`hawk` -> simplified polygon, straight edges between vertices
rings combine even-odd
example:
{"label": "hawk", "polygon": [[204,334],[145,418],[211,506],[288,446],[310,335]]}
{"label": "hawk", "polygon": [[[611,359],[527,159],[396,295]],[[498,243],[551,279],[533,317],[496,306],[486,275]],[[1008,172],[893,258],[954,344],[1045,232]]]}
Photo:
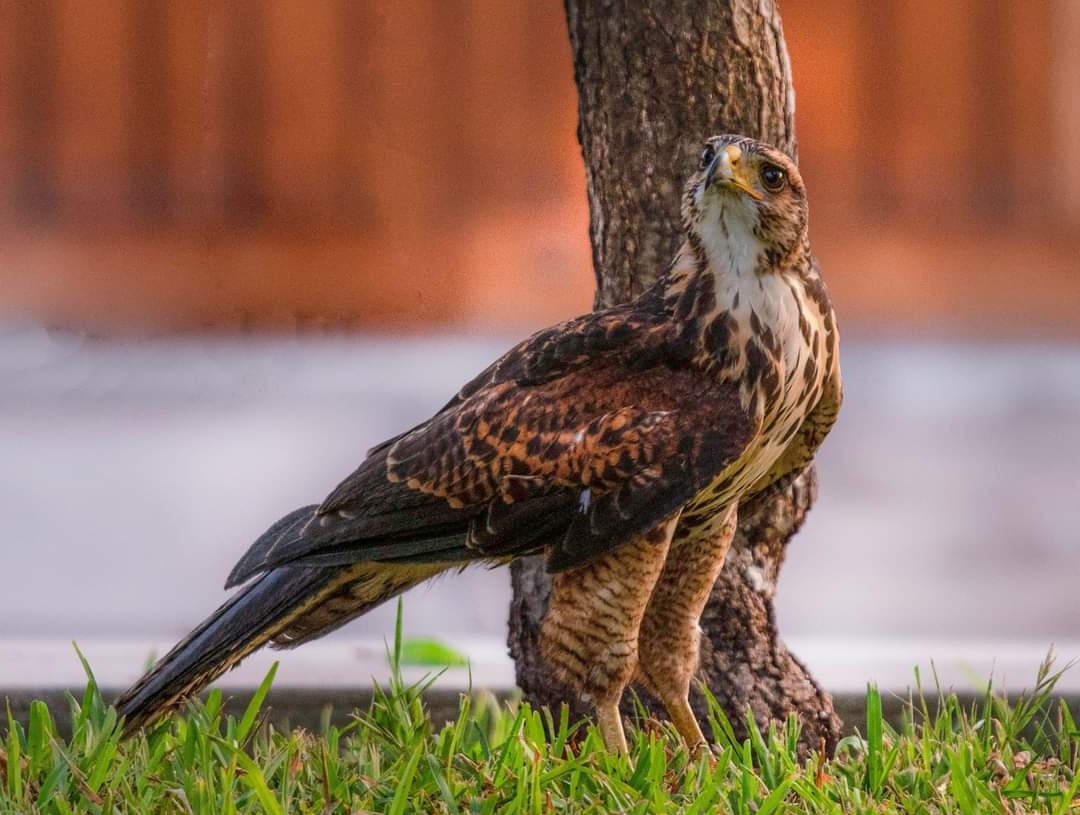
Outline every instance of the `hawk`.
{"label": "hawk", "polygon": [[778,149],[744,137],[721,134],[708,140],[682,197],[683,242],[666,273],[637,299],[550,327],[519,343],[472,380],[429,420],[371,449],[361,464],[321,504],[296,509],[277,522],[249,548],[228,577],[226,588],[243,586],[116,702],[129,731],[152,721],[266,643],[285,649],[315,639],[434,575],[475,562],[498,564],[543,552],[553,589],[541,633],[541,654],[557,677],[592,703],[607,749],[627,752],[618,704],[626,684],[638,680],[659,698],[690,748],[705,742],[687,699],[699,651],[699,619],[733,536],[739,502],[804,470],[835,420],[842,399],[837,323],[808,241],[806,189],[795,163]]}

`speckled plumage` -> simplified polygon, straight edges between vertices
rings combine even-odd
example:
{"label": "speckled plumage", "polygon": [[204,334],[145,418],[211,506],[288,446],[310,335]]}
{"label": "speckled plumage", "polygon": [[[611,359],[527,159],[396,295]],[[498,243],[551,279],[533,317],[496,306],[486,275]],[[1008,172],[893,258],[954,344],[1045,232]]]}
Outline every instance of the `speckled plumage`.
{"label": "speckled plumage", "polygon": [[708,142],[701,166],[686,185],[682,210],[685,241],[666,276],[631,303],[595,312],[547,329],[517,345],[464,387],[432,419],[382,444],[320,505],[298,509],[270,528],[237,563],[227,585],[249,584],[169,655],[119,702],[132,727],[152,718],[265,642],[288,648],[327,632],[431,575],[475,561],[499,562],[542,551],[554,576],[550,610],[542,632],[542,652],[563,680],[594,700],[609,747],[624,749],[616,705],[627,682],[636,675],[664,701],[688,742],[702,738],[685,699],[697,657],[698,617],[729,545],[739,501],[806,465],[836,417],[841,398],[837,332],[827,295],[809,251],[805,190],[794,162],[765,144],[723,135]]}

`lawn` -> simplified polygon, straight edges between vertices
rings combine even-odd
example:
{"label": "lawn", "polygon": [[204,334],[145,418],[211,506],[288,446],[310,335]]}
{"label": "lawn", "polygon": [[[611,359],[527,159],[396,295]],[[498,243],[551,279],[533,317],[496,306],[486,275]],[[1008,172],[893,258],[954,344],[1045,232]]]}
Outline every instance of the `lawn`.
{"label": "lawn", "polygon": [[70,738],[62,738],[45,703],[34,702],[25,728],[8,712],[0,749],[0,813],[321,813],[642,813],[987,813],[1080,813],[1079,730],[1067,706],[1051,695],[1057,675],[1047,660],[1031,692],[1010,702],[988,689],[981,702],[966,707],[947,693],[930,705],[918,689],[911,694],[909,714],[898,731],[883,720],[880,694],[871,686],[866,697],[866,733],[844,738],[833,756],[797,757],[798,725],[796,721],[738,742],[723,714],[715,712],[709,725],[719,747],[715,755],[689,755],[668,727],[648,719],[631,731],[631,761],[605,754],[594,727],[568,721],[567,715],[518,704],[501,705],[483,694],[463,695],[455,721],[434,724],[421,702],[425,684],[406,686],[399,677],[401,634],[391,649],[392,679],[346,727],[324,726],[320,733],[277,731],[264,721],[262,707],[274,676],[272,670],[241,717],[224,715],[220,691],[131,740],[121,740],[116,714],[102,699],[87,665],[88,683],[81,699],[70,698],[73,726]]}

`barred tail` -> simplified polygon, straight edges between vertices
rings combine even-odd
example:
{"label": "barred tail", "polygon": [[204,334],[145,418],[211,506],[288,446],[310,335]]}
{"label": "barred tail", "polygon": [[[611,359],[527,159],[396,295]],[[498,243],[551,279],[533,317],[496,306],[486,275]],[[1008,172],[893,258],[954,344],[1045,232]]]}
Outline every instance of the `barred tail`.
{"label": "barred tail", "polygon": [[329,632],[445,568],[419,570],[414,567],[368,562],[345,568],[306,567],[292,566],[272,570],[240,590],[180,642],[143,677],[116,700],[116,707],[125,720],[125,732],[130,733],[151,723],[269,641],[283,647],[291,647]]}

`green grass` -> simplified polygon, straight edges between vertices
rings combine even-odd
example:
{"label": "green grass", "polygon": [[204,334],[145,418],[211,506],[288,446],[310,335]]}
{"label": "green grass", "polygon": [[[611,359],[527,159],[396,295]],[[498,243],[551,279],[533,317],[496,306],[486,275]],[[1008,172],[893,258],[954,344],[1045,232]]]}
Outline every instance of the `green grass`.
{"label": "green grass", "polygon": [[1052,701],[1055,678],[1048,659],[1032,692],[1009,703],[989,689],[981,702],[966,707],[946,693],[931,707],[917,688],[910,698],[910,714],[898,732],[883,720],[879,693],[868,689],[866,735],[844,738],[834,756],[797,759],[798,725],[794,720],[739,742],[720,712],[710,722],[720,749],[717,756],[689,756],[668,727],[650,721],[632,731],[632,761],[607,755],[594,728],[569,721],[565,711],[535,710],[524,704],[501,706],[485,695],[463,695],[457,720],[437,727],[426,714],[421,698],[426,684],[407,686],[400,679],[401,634],[391,650],[392,677],[387,688],[377,688],[373,703],[344,727],[324,726],[318,735],[303,731],[279,732],[263,721],[262,707],[274,675],[272,670],[240,718],[223,714],[220,691],[130,741],[121,740],[115,711],[103,702],[87,665],[88,683],[81,699],[69,698],[73,722],[71,738],[62,739],[45,704],[34,702],[25,728],[7,712],[6,731],[0,744],[0,813],[338,813],[522,813],[756,813],[959,813],[967,815],[990,813],[1080,813],[1079,730],[1065,703]]}

